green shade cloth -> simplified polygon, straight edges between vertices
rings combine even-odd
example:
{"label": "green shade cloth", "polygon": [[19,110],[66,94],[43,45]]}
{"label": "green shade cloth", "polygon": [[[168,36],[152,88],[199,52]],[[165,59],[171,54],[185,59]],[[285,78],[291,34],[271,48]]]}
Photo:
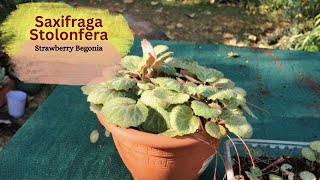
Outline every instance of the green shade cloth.
{"label": "green shade cloth", "polygon": [[[155,44],[167,44],[175,53],[175,57],[182,57],[196,59],[200,64],[215,68],[225,73],[225,76],[235,81],[237,85],[248,91],[247,101],[262,109],[252,108],[259,119],[247,118],[254,126],[254,138],[305,141],[310,141],[320,138],[320,53],[310,53],[298,51],[287,51],[232,47],[221,45],[200,44],[184,42],[151,41]],[[82,93],[79,86],[58,86],[54,91],[6,146],[0,154],[0,179],[113,179],[133,179],[124,165],[115,148],[112,138],[105,138],[101,132],[101,137],[96,144],[89,143],[89,135],[91,131],[98,128],[103,132],[102,126],[98,123],[94,114],[90,112],[86,98]],[[212,179],[213,173],[213,162],[200,178],[201,179]],[[136,40],[130,54],[141,54],[141,48],[138,40]],[[230,51],[238,53],[241,57],[224,59]]]}

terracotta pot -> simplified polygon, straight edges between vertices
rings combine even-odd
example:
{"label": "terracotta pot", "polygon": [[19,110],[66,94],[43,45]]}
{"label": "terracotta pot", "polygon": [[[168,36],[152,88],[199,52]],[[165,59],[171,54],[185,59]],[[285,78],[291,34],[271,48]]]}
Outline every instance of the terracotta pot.
{"label": "terracotta pot", "polygon": [[[172,138],[162,135],[153,134],[131,129],[122,128],[106,123],[101,115],[97,114],[97,116],[102,125],[112,133],[113,139],[117,149],[123,161],[133,176],[137,180],[181,180],[179,179],[188,180],[197,179],[200,174],[206,169],[213,157],[213,154],[217,151],[212,147],[218,147],[220,140],[213,138],[207,134],[196,133],[192,135],[185,136],[177,138]],[[211,142],[212,146],[210,146],[203,141]]]}

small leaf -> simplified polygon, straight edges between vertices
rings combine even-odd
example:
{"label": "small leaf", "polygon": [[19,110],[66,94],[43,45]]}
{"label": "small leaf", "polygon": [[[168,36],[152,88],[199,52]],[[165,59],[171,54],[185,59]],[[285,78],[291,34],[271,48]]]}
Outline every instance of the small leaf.
{"label": "small leaf", "polygon": [[177,131],[182,134],[189,134],[193,133],[197,130],[199,126],[199,122],[197,118],[191,114],[193,113],[191,108],[185,105],[176,105],[178,106],[174,107],[170,113],[170,122],[172,129]]}
{"label": "small leaf", "polygon": [[197,88],[197,92],[201,95],[205,97],[209,97],[213,95],[217,92],[217,88],[213,87],[214,86],[209,86],[199,85]]}
{"label": "small leaf", "polygon": [[121,77],[119,78],[115,78],[108,83],[108,84],[111,89],[120,90],[128,90],[134,86],[135,86],[136,82],[136,81],[130,78],[125,78]]}
{"label": "small leaf", "polygon": [[84,86],[81,87],[81,89],[83,93],[83,94],[88,95],[95,89],[101,87],[99,88],[103,88],[107,87],[105,83],[100,83],[96,84],[88,84]]}
{"label": "small leaf", "polygon": [[110,137],[111,134],[110,131],[109,132],[106,128],[104,135],[106,136],[104,137]]}
{"label": "small leaf", "polygon": [[102,104],[96,104],[90,103],[90,110],[95,113],[100,113],[103,106]]}
{"label": "small leaf", "polygon": [[286,164],[282,164],[280,168],[283,172],[289,172],[287,171],[292,169],[292,166],[289,164],[285,163]]}
{"label": "small leaf", "polygon": [[191,104],[191,108],[193,109],[195,115],[200,116],[201,116],[207,119],[211,118],[215,118],[219,116],[221,113],[221,109],[214,109],[210,107],[206,104],[200,101],[193,100]]}
{"label": "small leaf", "polygon": [[213,95],[208,98],[209,99],[214,100],[218,99],[219,100],[227,99],[236,98],[237,95],[236,94],[233,90],[229,89],[225,90],[222,90]]}
{"label": "small leaf", "polygon": [[304,172],[300,172],[299,175],[302,180],[316,180],[316,176],[312,173],[308,171],[302,171]]}
{"label": "small leaf", "polygon": [[119,97],[106,102],[103,107],[101,112],[104,117],[106,122],[112,124],[118,125],[118,126],[126,128],[131,126],[136,127],[138,126],[146,120],[148,113],[148,108],[142,103],[129,98]]}
{"label": "small leaf", "polygon": [[176,80],[171,78],[159,77],[157,78],[151,79],[152,82],[156,84],[159,84],[160,87],[165,89],[172,90],[177,92],[181,92],[183,88],[183,86]]}
{"label": "small leaf", "polygon": [[164,45],[158,45],[154,47],[155,54],[158,55],[168,50],[170,48],[168,46]]}
{"label": "small leaf", "polygon": [[155,88],[155,87],[151,82],[143,81],[138,81],[137,84],[138,87],[143,90],[151,90]]}
{"label": "small leaf", "polygon": [[137,73],[138,72],[142,69],[141,68],[144,64],[145,63],[141,57],[137,56],[126,56],[122,58],[121,63],[122,66],[129,71],[132,71]]}
{"label": "small leaf", "polygon": [[314,152],[311,148],[307,147],[305,149],[304,147],[301,151],[301,152],[303,156],[304,157],[310,161],[315,161],[316,159],[316,155],[315,150]]}
{"label": "small leaf", "polygon": [[281,177],[274,174],[269,174],[269,179],[272,180],[283,180]]}
{"label": "small leaf", "polygon": [[223,126],[219,125],[218,125],[215,123],[211,121],[210,121],[205,124],[205,129],[207,133],[211,135],[211,136],[215,138],[220,139],[224,137],[225,134],[226,136],[226,130]]}
{"label": "small leaf", "polygon": [[152,89],[154,97],[156,97],[161,100],[167,103],[172,104],[181,104],[185,102],[190,98],[189,95],[183,93],[179,93],[174,91],[168,90],[161,88],[158,87],[153,90]]}
{"label": "small leaf", "polygon": [[191,82],[187,82],[182,86],[184,86],[184,90],[187,94],[191,95],[195,95],[197,92],[197,85]]}
{"label": "small leaf", "polygon": [[250,180],[261,180],[251,172],[247,171],[245,171],[246,174]]}
{"label": "small leaf", "polygon": [[231,115],[231,116],[225,119],[224,118],[225,124],[225,125],[228,129],[231,133],[232,132],[237,135],[243,138],[250,138],[252,135],[252,128],[251,126],[243,116],[239,115]]}
{"label": "small leaf", "polygon": [[314,141],[310,143],[310,148],[319,153],[320,153],[320,141]]}
{"label": "small leaf", "polygon": [[99,134],[98,130],[93,130],[90,135],[90,139],[91,143],[96,143],[97,142],[99,138]]}
{"label": "small leaf", "polygon": [[258,167],[251,167],[250,170],[250,172],[256,176],[257,177],[261,177],[263,174],[260,168]]}
{"label": "small leaf", "polygon": [[142,123],[142,126],[145,131],[155,133],[159,133],[163,132],[168,129],[166,121],[162,114],[155,109],[151,108],[149,108],[148,115],[146,121]]}
{"label": "small leaf", "polygon": [[262,149],[258,148],[251,148],[250,151],[253,157],[259,158],[260,157],[264,155],[264,153]]}

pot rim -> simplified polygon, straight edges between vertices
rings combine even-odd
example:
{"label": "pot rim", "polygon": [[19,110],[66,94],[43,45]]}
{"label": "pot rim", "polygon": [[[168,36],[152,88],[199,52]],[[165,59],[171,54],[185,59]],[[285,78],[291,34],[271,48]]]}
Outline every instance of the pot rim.
{"label": "pot rim", "polygon": [[[215,142],[220,140],[212,137],[206,133],[195,133],[190,135],[186,135],[179,137],[173,137],[173,138],[160,134],[154,134],[137,130],[130,128],[122,128],[105,122],[104,117],[100,114],[96,114],[101,124],[108,130],[112,133],[117,134],[121,136],[124,136],[129,140],[134,143],[143,145],[155,148],[166,149],[171,149],[184,147],[202,144],[206,144],[209,143],[213,146],[214,146]],[[218,149],[218,147],[215,148]]]}

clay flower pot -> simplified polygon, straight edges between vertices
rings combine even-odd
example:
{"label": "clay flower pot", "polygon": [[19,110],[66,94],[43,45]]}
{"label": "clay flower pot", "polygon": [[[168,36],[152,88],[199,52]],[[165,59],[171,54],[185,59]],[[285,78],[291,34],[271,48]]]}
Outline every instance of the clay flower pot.
{"label": "clay flower pot", "polygon": [[[162,135],[153,134],[131,129],[122,128],[106,123],[101,115],[97,114],[98,119],[104,127],[112,133],[113,139],[117,149],[123,161],[133,176],[137,180],[148,180],[152,179],[163,180],[180,180],[178,179],[188,180],[197,179],[200,174],[206,169],[213,157],[213,154],[217,151],[212,147],[218,147],[220,140],[213,138],[207,134],[203,134],[197,133],[177,138],[172,138]],[[212,146],[210,146],[203,141],[211,142]]]}

